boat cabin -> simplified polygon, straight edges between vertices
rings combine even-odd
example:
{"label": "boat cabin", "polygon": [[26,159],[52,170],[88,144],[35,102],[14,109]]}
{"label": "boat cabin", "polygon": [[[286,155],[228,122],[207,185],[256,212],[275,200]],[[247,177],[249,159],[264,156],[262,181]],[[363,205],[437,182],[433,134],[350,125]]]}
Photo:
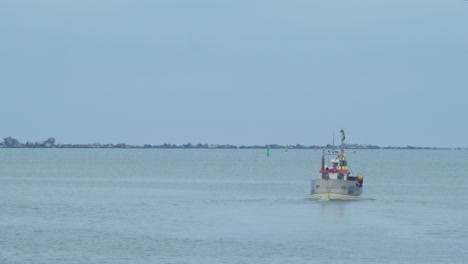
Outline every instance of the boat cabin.
{"label": "boat cabin", "polygon": [[322,179],[332,179],[347,180],[350,176],[350,172],[347,165],[346,156],[343,154],[339,155],[330,161],[331,166],[326,166],[324,160],[324,156],[322,159],[322,169],[319,171]]}

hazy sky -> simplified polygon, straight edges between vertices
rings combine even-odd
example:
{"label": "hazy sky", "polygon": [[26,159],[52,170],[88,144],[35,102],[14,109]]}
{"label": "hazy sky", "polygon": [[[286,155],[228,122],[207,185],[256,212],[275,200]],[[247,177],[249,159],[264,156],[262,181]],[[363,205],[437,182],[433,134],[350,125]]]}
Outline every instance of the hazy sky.
{"label": "hazy sky", "polygon": [[23,142],[44,140],[55,136],[57,143],[115,143],[144,144],[181,143],[254,144],[325,144],[331,142],[332,132],[345,128],[348,143],[376,144],[383,146],[430,146],[441,147],[468,146],[468,2],[460,0],[210,0],[0,0],[0,108],[1,114],[0,137],[12,136]]}

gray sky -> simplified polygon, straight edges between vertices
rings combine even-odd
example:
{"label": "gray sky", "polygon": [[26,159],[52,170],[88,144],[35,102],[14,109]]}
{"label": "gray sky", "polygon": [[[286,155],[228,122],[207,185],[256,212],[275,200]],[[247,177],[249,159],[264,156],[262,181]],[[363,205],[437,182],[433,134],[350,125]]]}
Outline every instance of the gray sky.
{"label": "gray sky", "polygon": [[468,147],[468,2],[460,0],[262,0],[79,0],[0,0],[0,74],[1,110],[0,137],[12,136],[23,142],[44,140],[48,137],[55,137],[58,143],[114,143],[145,144],[180,143],[257,144],[325,144],[331,142],[332,132],[345,128],[348,143],[407,146]]}

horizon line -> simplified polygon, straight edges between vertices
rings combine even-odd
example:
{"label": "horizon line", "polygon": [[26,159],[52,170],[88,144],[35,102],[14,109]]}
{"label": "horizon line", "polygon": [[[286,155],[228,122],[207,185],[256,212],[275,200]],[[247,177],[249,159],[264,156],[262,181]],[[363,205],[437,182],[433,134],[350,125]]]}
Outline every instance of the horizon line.
{"label": "horizon line", "polygon": [[[243,149],[247,148],[254,149],[263,149],[268,148],[277,149],[281,148],[300,149],[306,149],[327,148],[331,144],[323,145],[305,145],[297,143],[295,144],[288,144],[284,145],[273,143],[275,144],[251,145],[217,144],[201,143],[193,144],[189,142],[185,144],[173,144],[169,143],[157,144],[143,144],[141,145],[137,144],[115,143],[86,143],[82,144],[72,143],[63,143],[55,144],[55,138],[49,138],[42,142],[32,142],[22,143],[10,136],[5,138],[3,142],[0,142],[0,148],[196,148],[201,149],[205,148],[210,149]],[[371,144],[345,143],[345,149],[467,149],[467,147],[433,147],[425,146],[425,147],[406,145],[408,146],[382,146]]]}

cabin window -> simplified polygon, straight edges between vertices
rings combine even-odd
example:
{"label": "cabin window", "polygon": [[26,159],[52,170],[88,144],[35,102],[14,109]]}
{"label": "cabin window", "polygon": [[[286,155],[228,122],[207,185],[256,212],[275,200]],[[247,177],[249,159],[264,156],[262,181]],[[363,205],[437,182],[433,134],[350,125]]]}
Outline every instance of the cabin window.
{"label": "cabin window", "polygon": [[320,188],[320,185],[316,185],[316,188]]}
{"label": "cabin window", "polygon": [[345,186],[341,186],[341,189],[346,189]]}
{"label": "cabin window", "polygon": [[354,194],[354,191],[352,190],[348,190],[348,194]]}

